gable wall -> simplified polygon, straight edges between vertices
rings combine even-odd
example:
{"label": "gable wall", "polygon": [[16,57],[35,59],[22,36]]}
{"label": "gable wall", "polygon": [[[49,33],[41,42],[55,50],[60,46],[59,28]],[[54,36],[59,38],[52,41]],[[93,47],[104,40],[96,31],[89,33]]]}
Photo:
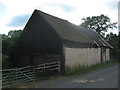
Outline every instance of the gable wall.
{"label": "gable wall", "polygon": [[45,54],[60,54],[62,53],[61,49],[62,51],[61,39],[57,33],[44,19],[45,18],[41,18],[43,17],[41,16],[36,12],[37,13],[33,13],[33,14],[26,25],[21,36],[20,37],[20,38],[17,43],[18,47],[17,49],[18,53],[26,55],[26,54],[29,55],[34,53]]}

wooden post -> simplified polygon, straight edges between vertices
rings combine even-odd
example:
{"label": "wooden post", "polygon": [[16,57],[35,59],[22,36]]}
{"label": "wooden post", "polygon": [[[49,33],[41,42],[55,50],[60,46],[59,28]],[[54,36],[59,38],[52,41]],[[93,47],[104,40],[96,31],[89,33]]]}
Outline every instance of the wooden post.
{"label": "wooden post", "polygon": [[101,63],[103,63],[103,47],[101,47]]}
{"label": "wooden post", "polygon": [[58,60],[58,72],[60,72],[60,62]]}
{"label": "wooden post", "polygon": [[62,63],[62,69],[61,67],[62,71],[62,74],[65,75],[65,48],[63,43],[63,49],[62,47],[63,50],[62,61],[61,65]]}
{"label": "wooden post", "polygon": [[36,80],[36,75],[35,66],[33,64],[33,72],[34,76],[33,74],[34,83]]}
{"label": "wooden post", "polygon": [[44,73],[45,71],[45,63],[44,65],[43,69],[44,67]]}
{"label": "wooden post", "polygon": [[16,67],[15,72],[16,83],[17,85],[17,69]]}

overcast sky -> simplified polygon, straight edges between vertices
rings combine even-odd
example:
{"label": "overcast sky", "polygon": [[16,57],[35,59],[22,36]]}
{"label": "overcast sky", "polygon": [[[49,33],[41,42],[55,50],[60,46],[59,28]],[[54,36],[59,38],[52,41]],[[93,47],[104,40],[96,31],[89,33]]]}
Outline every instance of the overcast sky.
{"label": "overcast sky", "polygon": [[[37,9],[49,14],[56,16],[63,19],[68,20],[68,21],[77,25],[81,24],[81,19],[90,16],[95,16],[103,14],[109,16],[112,22],[118,22],[118,1],[120,0],[0,0],[0,33],[5,34],[6,34],[11,30],[16,30],[23,29],[26,23],[35,9]],[[119,31],[116,29],[112,32],[116,33]]]}

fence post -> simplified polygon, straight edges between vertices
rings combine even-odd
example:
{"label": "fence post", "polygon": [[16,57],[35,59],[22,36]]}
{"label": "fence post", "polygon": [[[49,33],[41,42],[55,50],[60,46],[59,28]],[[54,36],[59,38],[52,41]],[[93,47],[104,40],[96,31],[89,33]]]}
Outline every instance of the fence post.
{"label": "fence post", "polygon": [[17,67],[15,70],[15,74],[16,84],[17,86]]}
{"label": "fence post", "polygon": [[33,64],[33,72],[34,76],[33,74],[34,83],[36,81],[35,78],[36,80],[35,76],[36,76],[35,66]]}
{"label": "fence post", "polygon": [[58,72],[60,72],[60,62],[58,60]]}
{"label": "fence post", "polygon": [[44,65],[44,73],[45,71],[45,63]]}

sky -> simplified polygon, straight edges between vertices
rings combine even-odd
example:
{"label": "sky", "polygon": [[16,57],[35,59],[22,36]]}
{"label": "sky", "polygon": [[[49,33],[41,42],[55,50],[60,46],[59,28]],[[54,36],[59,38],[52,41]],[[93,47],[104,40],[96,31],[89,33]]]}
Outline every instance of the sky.
{"label": "sky", "polygon": [[[118,22],[118,4],[119,0],[0,0],[0,34],[6,34],[11,30],[19,30],[19,29],[23,30],[32,13],[33,13],[35,9],[37,9],[54,16],[67,20],[72,23],[78,25],[79,25],[82,23],[81,19],[84,18],[88,17],[88,16],[92,17],[93,16],[97,16],[102,14],[106,15],[110,18],[112,22]],[[118,29],[113,29],[115,30],[108,30],[111,32],[118,34]]]}

